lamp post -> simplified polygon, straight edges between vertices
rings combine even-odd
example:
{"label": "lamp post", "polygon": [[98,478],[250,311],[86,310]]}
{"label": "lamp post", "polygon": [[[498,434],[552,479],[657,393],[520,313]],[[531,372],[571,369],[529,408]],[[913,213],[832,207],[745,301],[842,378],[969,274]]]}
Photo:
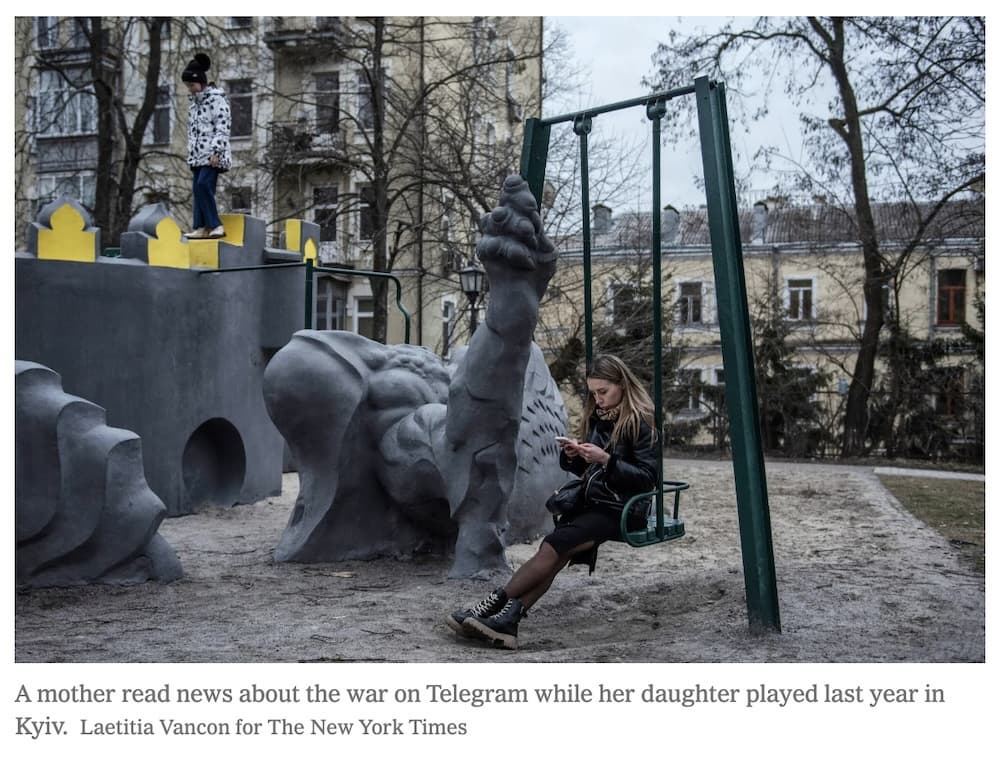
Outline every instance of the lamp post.
{"label": "lamp post", "polygon": [[477,328],[477,303],[485,288],[486,282],[486,274],[484,270],[474,265],[469,265],[459,272],[461,286],[469,301],[471,314],[470,327],[470,338]]}

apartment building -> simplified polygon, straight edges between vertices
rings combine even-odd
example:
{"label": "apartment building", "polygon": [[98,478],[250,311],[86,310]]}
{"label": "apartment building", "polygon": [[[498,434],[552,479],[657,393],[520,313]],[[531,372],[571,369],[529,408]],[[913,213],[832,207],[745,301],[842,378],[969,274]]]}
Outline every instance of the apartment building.
{"label": "apartment building", "polygon": [[[22,17],[14,21],[17,82],[15,162],[16,244],[23,245],[23,230],[43,204],[59,195],[75,198],[90,210],[111,191],[128,184],[128,136],[144,103],[151,114],[134,162],[135,179],[125,216],[152,202],[165,202],[182,224],[190,218],[190,175],[186,165],[187,94],[179,75],[195,52],[206,52],[214,61],[208,75],[227,93],[231,104],[233,169],[221,177],[217,197],[221,212],[245,213],[264,219],[277,245],[285,218],[303,218],[321,226],[319,265],[392,271],[401,281],[401,303],[411,315],[411,341],[445,354],[468,337],[468,305],[456,272],[471,262],[479,217],[495,204],[503,177],[517,168],[524,115],[540,111],[542,72],[542,21],[531,17],[312,17],[211,17],[158,19],[156,38],[149,19],[108,17],[95,29],[90,18]],[[375,305],[369,278],[321,273],[316,282],[316,327],[345,329],[371,336]],[[403,319],[389,295],[387,342],[403,341]],[[103,173],[98,169],[100,151],[113,156]],[[160,72],[153,82],[149,74],[158,57]],[[107,102],[97,96],[103,86],[113,94]]]}

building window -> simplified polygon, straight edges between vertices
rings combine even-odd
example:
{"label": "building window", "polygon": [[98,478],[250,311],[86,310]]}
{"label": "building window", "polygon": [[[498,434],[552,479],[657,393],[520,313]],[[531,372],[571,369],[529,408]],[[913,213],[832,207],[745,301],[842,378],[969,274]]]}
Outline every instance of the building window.
{"label": "building window", "polygon": [[38,49],[50,49],[55,48],[58,44],[58,24],[57,17],[36,17],[36,42]]}
{"label": "building window", "polygon": [[166,144],[170,142],[170,113],[172,101],[170,88],[166,86],[160,86],[157,91],[156,105],[151,120],[151,142],[155,144]]}
{"label": "building window", "polygon": [[70,68],[59,71],[42,70],[39,76],[39,97],[36,115],[36,127],[39,136],[72,136],[96,133],[97,115],[97,102],[85,70],[81,68]]}
{"label": "building window", "polygon": [[813,283],[812,279],[788,279],[787,284],[787,316],[789,320],[800,321],[810,321],[814,319],[814,306]]}
{"label": "building window", "polygon": [[252,80],[244,79],[240,80],[231,80],[227,82],[232,116],[231,137],[247,137],[252,135],[253,119]]}
{"label": "building window", "polygon": [[70,26],[70,33],[68,41],[68,48],[73,49],[88,48],[90,44],[88,34],[89,29],[87,20],[79,18],[71,18],[67,20]]}
{"label": "building window", "polygon": [[937,325],[942,326],[958,326],[965,322],[966,271],[962,269],[939,270],[937,278]]}
{"label": "building window", "polygon": [[678,400],[677,405],[681,413],[701,412],[702,387],[701,382],[701,371],[697,369],[682,369],[677,372]]}
{"label": "building window", "polygon": [[314,79],[316,92],[316,131],[320,133],[336,133],[339,128],[339,118],[340,110],[339,73],[325,73],[316,75]]}
{"label": "building window", "polygon": [[317,16],[315,21],[317,30],[329,32],[339,32],[341,29],[341,22],[340,17]]}
{"label": "building window", "polygon": [[457,319],[457,309],[455,301],[451,300],[442,300],[442,356],[446,358],[450,356],[453,335]]}
{"label": "building window", "polygon": [[358,123],[361,128],[367,130],[374,128],[375,116],[372,88],[365,72],[358,72]]}
{"label": "building window", "polygon": [[495,76],[496,44],[497,34],[494,24],[489,20],[482,17],[474,17],[472,24],[472,51],[474,64],[484,67],[477,74],[489,84],[496,84]]}
{"label": "building window", "polygon": [[687,282],[679,284],[678,319],[681,326],[689,326],[702,323],[702,282]]}
{"label": "building window", "polygon": [[253,17],[229,17],[228,28],[233,29],[248,29],[252,27]]}
{"label": "building window", "polygon": [[337,212],[338,192],[336,187],[326,186],[313,188],[313,221],[320,226],[320,242],[335,242],[337,229]]}
{"label": "building window", "polygon": [[[881,291],[881,298],[882,312],[885,319],[889,320],[893,317],[894,307],[894,299],[892,287],[888,284],[883,284]],[[868,309],[867,300],[862,300],[864,320],[868,319]]]}
{"label": "building window", "polygon": [[317,279],[316,304],[316,321],[315,328],[322,330],[344,330],[345,306],[344,300],[340,293],[340,288],[331,277],[321,277]]}
{"label": "building window", "polygon": [[636,319],[639,303],[639,292],[634,285],[626,283],[614,283],[609,286],[608,307],[609,312],[607,320],[616,327],[626,328]]}
{"label": "building window", "polygon": [[373,187],[361,187],[359,194],[360,199],[359,214],[359,238],[363,240],[369,240],[373,238],[375,229],[375,200]]}
{"label": "building window", "polygon": [[354,301],[354,332],[370,339],[374,338],[374,300],[370,297],[357,297]]}
{"label": "building window", "polygon": [[245,186],[231,188],[230,193],[230,212],[237,213],[252,214],[252,188]]}
{"label": "building window", "polygon": [[43,174],[38,177],[38,210],[59,197],[74,199],[81,203],[85,208],[92,209],[95,203],[96,183],[96,175],[92,172],[76,172],[69,174]]}
{"label": "building window", "polygon": [[933,405],[936,414],[940,416],[961,416],[964,411],[964,396],[965,392],[963,368],[937,368],[932,371],[931,382],[933,389]]}
{"label": "building window", "polygon": [[168,189],[162,190],[151,189],[143,192],[143,197],[144,203],[150,205],[160,203],[170,205],[170,195]]}

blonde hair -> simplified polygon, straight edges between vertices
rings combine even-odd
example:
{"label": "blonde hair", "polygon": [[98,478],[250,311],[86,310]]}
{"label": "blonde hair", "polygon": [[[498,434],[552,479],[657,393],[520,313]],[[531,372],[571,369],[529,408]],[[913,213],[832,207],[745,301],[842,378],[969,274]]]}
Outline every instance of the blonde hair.
{"label": "blonde hair", "polygon": [[[612,449],[623,437],[635,441],[638,437],[642,421],[646,423],[652,431],[651,442],[658,436],[655,426],[653,403],[647,391],[635,375],[620,358],[612,355],[599,355],[594,358],[592,366],[587,375],[588,379],[601,379],[617,385],[622,388],[622,399],[618,406],[620,410],[613,429],[610,442]],[[589,430],[590,419],[596,408],[596,402],[592,394],[588,392],[580,429],[580,440],[586,440]]]}

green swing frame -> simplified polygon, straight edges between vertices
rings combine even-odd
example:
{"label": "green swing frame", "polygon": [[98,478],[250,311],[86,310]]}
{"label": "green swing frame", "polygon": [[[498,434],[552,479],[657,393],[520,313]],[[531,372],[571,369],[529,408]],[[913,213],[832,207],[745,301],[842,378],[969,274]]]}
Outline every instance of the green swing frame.
{"label": "green swing frame", "polygon": [[[724,85],[699,76],[692,85],[547,119],[530,118],[525,121],[520,170],[541,209],[550,133],[553,124],[571,122],[580,144],[583,233],[586,361],[589,369],[593,361],[591,247],[587,140],[594,116],[635,106],[644,106],[652,126],[653,174],[652,179],[653,351],[658,357],[662,352],[660,173],[661,120],[671,99],[693,95],[696,100],[718,308],[719,327],[726,379],[726,404],[728,408],[749,624],[752,630],[781,630],[763,454],[760,432],[752,346]],[[654,491],[631,498],[622,513],[621,540],[637,548],[676,539],[684,535],[684,525],[679,515],[679,493],[689,488],[688,483],[663,481],[662,434],[658,435],[657,485]],[[646,518],[646,529],[631,531],[627,528],[628,513],[655,495],[656,509]],[[656,429],[662,430],[662,364],[656,359],[653,384]],[[664,512],[664,494],[673,494],[673,507],[669,519]]]}

